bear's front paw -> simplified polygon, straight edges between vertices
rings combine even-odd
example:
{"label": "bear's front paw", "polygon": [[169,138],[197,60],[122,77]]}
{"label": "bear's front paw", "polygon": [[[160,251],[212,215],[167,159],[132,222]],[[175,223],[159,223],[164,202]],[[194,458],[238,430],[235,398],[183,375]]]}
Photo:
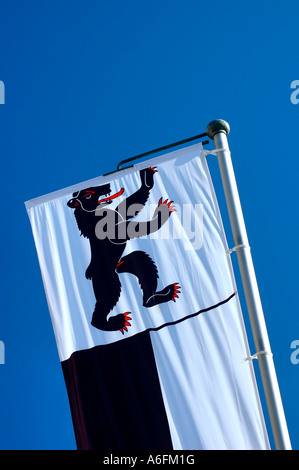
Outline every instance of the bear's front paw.
{"label": "bear's front paw", "polygon": [[161,222],[164,223],[170,216],[172,212],[176,211],[176,210],[173,204],[172,205],[173,201],[168,201],[168,199],[167,199],[163,202],[162,198],[161,197],[155,210],[153,217],[154,218],[158,217],[161,218]]}
{"label": "bear's front paw", "polygon": [[150,189],[153,187],[154,183],[154,178],[153,180],[154,175],[157,171],[156,167],[149,167],[140,171],[140,176],[142,184],[143,185]]}
{"label": "bear's front paw", "polygon": [[[167,206],[167,207],[169,210],[169,212],[174,212],[176,210],[174,206],[173,204],[172,206],[173,201],[169,201],[169,203],[167,198],[163,203],[162,197],[161,197],[158,203],[158,208],[159,210],[159,206]],[[162,209],[161,207],[160,209]]]}

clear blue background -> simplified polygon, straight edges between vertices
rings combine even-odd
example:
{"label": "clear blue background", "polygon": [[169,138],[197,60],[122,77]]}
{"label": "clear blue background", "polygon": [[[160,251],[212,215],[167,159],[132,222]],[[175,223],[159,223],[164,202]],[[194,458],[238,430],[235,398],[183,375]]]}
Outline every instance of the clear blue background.
{"label": "clear blue background", "polygon": [[[31,230],[24,201],[97,176],[115,169],[119,160],[204,132],[209,121],[219,118],[227,120],[231,127],[229,141],[279,382],[293,448],[299,449],[298,373],[299,366],[291,363],[291,342],[299,338],[298,305],[298,232],[299,106],[291,103],[291,81],[299,79],[298,60],[298,4],[297,0],[240,2],[234,1],[151,0],[147,1],[59,0],[0,0],[0,78],[5,84],[5,105],[0,106],[1,210],[1,301],[0,338],[5,344],[5,364],[0,366],[0,449],[75,449],[75,442],[69,406]],[[233,246],[215,157],[210,157],[210,163],[229,241]],[[257,377],[260,383],[258,365],[255,361]],[[244,305],[244,315],[247,323],[247,311]]]}

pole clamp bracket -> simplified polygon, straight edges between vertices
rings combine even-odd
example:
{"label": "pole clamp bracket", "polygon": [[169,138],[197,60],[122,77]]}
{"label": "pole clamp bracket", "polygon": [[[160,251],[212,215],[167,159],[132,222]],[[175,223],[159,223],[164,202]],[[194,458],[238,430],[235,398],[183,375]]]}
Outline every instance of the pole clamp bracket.
{"label": "pole clamp bracket", "polygon": [[250,246],[246,244],[239,244],[241,245],[236,245],[236,246],[230,249],[224,251],[228,254],[230,254],[235,251],[236,251],[241,248],[246,248],[250,249]]}
{"label": "pole clamp bracket", "polygon": [[201,156],[205,157],[210,154],[212,155],[216,155],[217,157],[217,153],[222,151],[226,151],[230,153],[230,150],[227,148],[218,148],[220,149],[204,150],[202,149],[200,152]]}
{"label": "pole clamp bracket", "polygon": [[257,359],[262,355],[266,355],[273,356],[272,352],[270,351],[261,351],[257,352],[251,356],[249,356],[243,359],[242,363],[249,361],[253,362],[252,361],[252,360]]}

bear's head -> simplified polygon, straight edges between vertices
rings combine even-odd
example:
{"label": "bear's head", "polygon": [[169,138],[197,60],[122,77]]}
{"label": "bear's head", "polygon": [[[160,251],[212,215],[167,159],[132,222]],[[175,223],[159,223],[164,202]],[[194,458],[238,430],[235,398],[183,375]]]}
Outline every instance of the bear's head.
{"label": "bear's head", "polygon": [[112,203],[113,199],[117,198],[124,192],[124,188],[112,195],[110,195],[111,191],[110,183],[104,185],[92,187],[82,190],[73,193],[72,198],[66,203],[70,208],[74,209],[75,218],[79,229],[84,237],[91,238],[95,236],[95,226],[101,213],[96,209],[103,208]]}
{"label": "bear's head", "polygon": [[111,196],[110,197],[111,189],[110,184],[106,184],[100,186],[92,187],[79,191],[73,193],[73,197],[67,203],[68,207],[76,209],[77,208],[82,210],[86,212],[94,212],[97,208],[105,206],[112,203],[112,200],[118,197],[124,192],[124,187],[118,192]]}

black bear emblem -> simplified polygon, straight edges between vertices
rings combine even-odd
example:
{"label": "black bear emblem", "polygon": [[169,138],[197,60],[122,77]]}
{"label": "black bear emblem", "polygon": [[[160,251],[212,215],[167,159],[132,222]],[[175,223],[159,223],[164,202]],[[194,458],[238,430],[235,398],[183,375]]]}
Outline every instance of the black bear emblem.
{"label": "black bear emblem", "polygon": [[[130,312],[107,317],[119,300],[121,289],[119,273],[131,273],[137,277],[143,294],[143,305],[148,308],[171,300],[175,301],[180,291],[179,283],[173,283],[157,292],[158,272],[155,264],[148,254],[142,251],[135,251],[122,257],[127,241],[134,238],[149,234],[159,229],[169,218],[174,209],[171,201],[160,199],[151,220],[144,222],[140,222],[132,220],[141,210],[145,205],[154,184],[154,175],[157,171],[155,166],[140,171],[141,187],[133,194],[121,202],[115,210],[108,208],[111,203],[124,192],[124,188],[112,195],[110,184],[106,184],[75,192],[67,204],[74,212],[78,227],[84,237],[89,239],[91,251],[91,260],[85,274],[86,278],[92,280],[96,303],[92,318],[91,324],[100,330],[111,331],[120,330],[123,335],[130,323]],[[104,231],[106,225],[110,225],[110,230]],[[99,225],[102,230],[98,231]]]}

